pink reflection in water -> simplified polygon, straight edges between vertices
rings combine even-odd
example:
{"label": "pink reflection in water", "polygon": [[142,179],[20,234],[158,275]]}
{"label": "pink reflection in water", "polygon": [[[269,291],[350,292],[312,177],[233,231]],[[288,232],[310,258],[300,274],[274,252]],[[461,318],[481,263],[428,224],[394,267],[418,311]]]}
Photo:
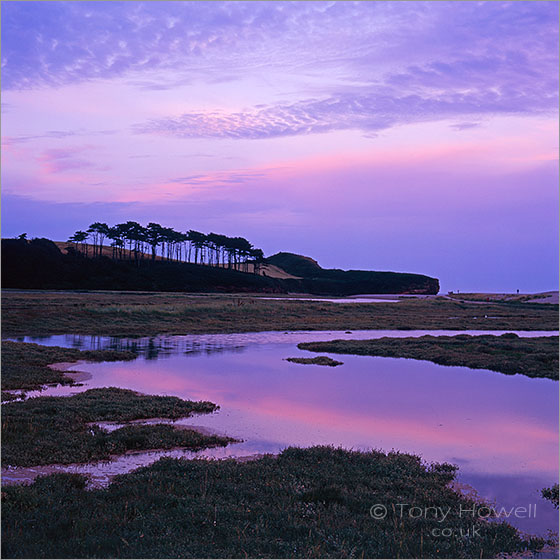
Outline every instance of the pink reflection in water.
{"label": "pink reflection in water", "polygon": [[[539,499],[537,490],[558,480],[558,382],[456,367],[446,367],[414,360],[349,356],[339,356],[344,365],[334,368],[288,363],[283,358],[310,354],[297,349],[295,342],[266,342],[258,344],[251,340],[240,350],[240,339],[230,340],[232,351],[227,351],[227,343],[218,353],[172,354],[157,360],[140,358],[133,362],[84,364],[75,368],[93,374],[82,388],[51,388],[47,394],[67,394],[93,387],[118,386],[149,393],[174,395],[193,400],[209,400],[220,405],[219,413],[180,420],[180,424],[204,427],[245,441],[226,448],[202,452],[202,456],[242,456],[259,453],[277,452],[289,445],[304,446],[330,444],[359,449],[377,448],[416,453],[428,461],[448,461],[460,465],[461,479],[492,477],[498,497],[512,494],[511,485],[526,480],[514,493],[518,500]],[[127,471],[165,455],[194,456],[180,451],[136,454],[93,469],[95,476],[101,477]],[[539,503],[541,519],[522,521],[527,530],[556,527],[555,513],[542,499]],[[4,474],[16,479],[19,472],[13,470]]]}

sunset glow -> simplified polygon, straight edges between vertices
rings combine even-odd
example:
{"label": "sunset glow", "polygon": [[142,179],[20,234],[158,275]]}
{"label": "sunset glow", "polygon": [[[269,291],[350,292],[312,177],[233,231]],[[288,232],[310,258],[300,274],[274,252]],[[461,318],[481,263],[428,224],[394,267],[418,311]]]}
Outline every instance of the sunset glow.
{"label": "sunset glow", "polygon": [[5,238],[21,234],[63,240],[93,222],[155,221],[182,231],[192,229],[244,236],[269,255],[284,250],[312,256],[324,267],[415,272],[439,277],[442,291],[534,291],[558,289],[558,3],[550,2],[2,2],[2,233]]}

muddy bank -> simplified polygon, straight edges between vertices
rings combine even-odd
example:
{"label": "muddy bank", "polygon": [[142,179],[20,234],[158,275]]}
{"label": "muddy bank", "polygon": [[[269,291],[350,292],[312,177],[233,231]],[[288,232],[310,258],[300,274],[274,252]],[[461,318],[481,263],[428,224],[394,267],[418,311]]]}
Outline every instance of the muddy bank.
{"label": "muddy bank", "polygon": [[87,380],[91,379],[92,374],[85,371],[71,370],[69,368],[83,365],[88,362],[84,360],[78,360],[73,362],[61,362],[47,365],[47,367],[57,371],[63,372],[66,377],[72,380],[73,384],[77,384]]}

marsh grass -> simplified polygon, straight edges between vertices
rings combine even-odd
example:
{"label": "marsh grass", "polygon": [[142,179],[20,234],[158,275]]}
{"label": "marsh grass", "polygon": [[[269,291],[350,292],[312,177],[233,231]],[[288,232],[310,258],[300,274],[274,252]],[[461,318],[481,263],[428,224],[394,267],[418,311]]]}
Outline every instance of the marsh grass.
{"label": "marsh grass", "polygon": [[448,336],[424,336],[416,338],[384,338],[369,340],[337,340],[322,342],[299,343],[298,348],[315,352],[406,358],[430,361],[440,365],[457,366],[464,366],[475,369],[486,369],[506,374],[521,374],[531,377],[544,377],[558,380],[558,347],[559,341],[558,337],[543,337],[521,338],[511,332],[500,336],[487,335],[477,336],[466,335]]}
{"label": "marsh grass", "polygon": [[[42,346],[37,344],[15,342],[2,340],[2,373],[1,382],[3,391],[16,389],[27,390],[36,390],[47,384],[61,384],[72,385],[73,381],[61,371],[51,369],[47,366],[54,363],[83,360],[90,361],[122,361],[136,359],[136,354],[129,352],[119,352],[107,350],[82,351],[74,349]],[[1,398],[4,402],[4,392]]]}
{"label": "marsh grass", "polygon": [[247,295],[205,295],[195,296],[180,293],[74,292],[7,292],[2,295],[2,331],[5,336],[64,334],[70,333],[133,336],[169,334],[236,332],[250,332],[268,330],[299,330],[414,329],[483,329],[558,330],[558,306],[547,304],[514,303],[463,303],[444,298],[424,299],[406,299],[396,303],[372,303],[343,305],[338,303],[284,300],[269,300]]}
{"label": "marsh grass", "polygon": [[[128,390],[116,388],[91,389],[68,397],[38,397],[22,401],[5,403],[2,408],[2,464],[25,466],[58,463],[88,462],[105,459],[130,450],[149,449],[165,449],[180,447],[195,450],[218,445],[227,445],[233,439],[203,435],[192,430],[185,430],[166,425],[129,425],[110,432],[97,426],[94,422],[109,421],[125,422],[149,418],[168,418],[172,419],[213,412],[218,408],[215,404],[204,401],[196,402],[184,400],[177,397],[145,395]],[[72,360],[89,360],[100,361],[134,359],[136,355],[130,352],[102,351],[83,351],[7,341],[2,341],[2,385],[4,389],[36,389],[48,383],[73,384],[72,380],[59,371],[46,367],[50,363]],[[17,397],[3,390],[2,400],[13,400]]]}
{"label": "marsh grass", "polygon": [[[150,466],[117,478],[106,490],[85,490],[86,478],[71,473],[38,478],[31,486],[5,487],[2,493],[2,557],[52,558],[101,557],[173,558],[182,557],[275,557],[468,558],[515,554],[542,546],[542,540],[523,538],[511,525],[458,516],[460,511],[477,505],[471,499],[453,492],[448,485],[456,473],[453,465],[424,465],[418,457],[396,453],[363,453],[322,447],[307,449],[290,448],[276,458],[268,457],[248,462],[163,459]],[[442,329],[558,329],[558,306],[533,304],[495,304],[459,303],[441,298],[394,303],[345,305],[314,302],[261,300],[243,296],[193,296],[169,293],[103,293],[5,292],[3,299],[3,336],[66,334],[71,333],[125,336],[271,330]],[[120,389],[95,389],[70,397],[43,397],[3,405],[3,462],[24,465],[89,461],[129,449],[224,445],[228,443],[168,426],[129,425],[109,433],[94,424],[101,421],[126,421],[152,417],[176,417],[215,410],[213,403],[192,403],[171,397],[151,397]],[[57,356],[41,356],[36,364],[25,362],[28,345],[21,345],[21,365],[12,353],[10,383],[13,388],[62,381],[44,381],[43,374],[62,375],[45,367],[47,363],[83,359],[84,352],[48,349]],[[427,516],[416,518],[400,517],[392,505],[405,503],[420,507],[451,507],[446,525],[456,530],[451,537],[434,537],[433,529],[442,527],[440,520]],[[376,504],[386,505],[388,514],[382,519],[372,519],[369,509]],[[81,357],[60,356],[60,351],[78,353]],[[473,528],[480,529],[480,536],[473,536]]]}
{"label": "marsh grass", "polygon": [[343,362],[337,361],[329,357],[325,356],[318,356],[311,358],[306,358],[296,357],[286,358],[286,361],[299,364],[306,364],[326,366],[334,367],[336,366],[343,365]]}
{"label": "marsh grass", "polygon": [[3,402],[7,402],[19,399],[22,395],[22,393],[14,393],[7,391],[1,391],[1,401]]}
{"label": "marsh grass", "polygon": [[485,302],[516,303],[523,303],[541,299],[547,295],[547,293],[525,294],[497,293],[461,293],[459,294],[451,294],[450,297],[457,301],[480,302]]}
{"label": "marsh grass", "polygon": [[[111,558],[238,558],[242,557],[289,558],[486,558],[538,548],[544,543],[538,539],[526,540],[509,524],[486,521],[460,512],[483,506],[453,491],[447,485],[455,476],[455,468],[447,464],[424,465],[418,457],[399,453],[355,452],[327,447],[305,449],[289,448],[276,458],[268,456],[249,462],[162,459],[150,466],[116,478],[106,490],[86,490],[84,478],[73,474],[61,474],[40,478],[31,486],[8,487],[3,490],[2,541],[3,557],[66,558],[98,557]],[[420,508],[441,507],[451,510],[444,525],[453,528],[456,536],[438,537],[431,532],[442,527],[441,519],[432,513],[415,518],[399,514],[398,504],[409,504]],[[374,520],[369,511],[376,503],[387,507],[387,516]]]}
{"label": "marsh grass", "polygon": [[2,408],[2,461],[4,465],[29,466],[56,463],[62,464],[97,461],[133,449],[165,449],[173,447],[183,447],[196,450],[209,446],[224,445],[234,440],[212,436],[206,436],[190,430],[185,430],[166,425],[131,425],[109,432],[92,423],[104,421],[126,422],[146,418],[166,418],[175,419],[189,416],[195,413],[210,413],[218,408],[214,403],[186,401],[176,397],[144,395],[129,390],[113,388],[90,389],[90,390],[67,397],[38,397],[23,401],[4,404]]}
{"label": "marsh grass", "polygon": [[543,498],[549,500],[553,505],[557,509],[559,509],[559,484],[557,483],[550,487],[542,489],[541,494]]}

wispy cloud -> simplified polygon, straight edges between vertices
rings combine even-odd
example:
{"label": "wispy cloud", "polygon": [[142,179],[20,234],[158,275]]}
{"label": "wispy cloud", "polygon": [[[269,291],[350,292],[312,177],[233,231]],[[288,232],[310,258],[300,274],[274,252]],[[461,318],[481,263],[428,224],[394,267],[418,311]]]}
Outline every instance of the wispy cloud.
{"label": "wispy cloud", "polygon": [[458,131],[468,130],[474,128],[480,127],[482,123],[478,122],[461,122],[463,123],[459,123],[451,124],[450,127]]}
{"label": "wispy cloud", "polygon": [[13,145],[30,142],[41,139],[62,139],[74,137],[106,136],[116,134],[116,130],[87,131],[82,129],[83,130],[68,130],[64,131],[60,130],[56,130],[46,131],[45,133],[32,135],[10,136],[3,137],[3,141],[8,145]]}
{"label": "wispy cloud", "polygon": [[[290,104],[271,105],[240,112],[200,112],[186,113],[179,116],[155,119],[134,126],[133,131],[137,133],[150,133],[185,138],[261,139],[355,129],[371,132],[382,130],[396,125],[469,116],[546,113],[555,110],[558,95],[554,92],[536,91],[528,84],[504,91],[497,87],[473,82],[470,89],[462,89],[458,86],[438,91],[418,90],[414,93],[395,87],[361,88],[352,93],[346,93],[321,99],[310,99]],[[459,130],[477,125],[472,123],[466,126],[464,124],[455,125]]]}
{"label": "wispy cloud", "polygon": [[46,149],[37,159],[41,164],[44,171],[49,174],[94,167],[96,166],[93,162],[80,156],[85,152],[89,150],[89,147],[76,147],[72,148],[60,148]]}
{"label": "wispy cloud", "polygon": [[[558,4],[553,2],[424,2],[388,2],[6,2],[2,4],[2,67],[3,89],[30,89],[126,75],[141,89],[164,90],[201,79],[214,83],[236,79],[248,72],[259,73],[277,68],[303,74],[317,73],[348,81],[372,81],[392,68],[393,80],[407,81],[431,79],[440,85],[445,83],[447,62],[463,58],[462,67],[454,63],[453,68],[465,72],[465,81],[474,72],[492,72],[501,57],[508,57],[512,64],[520,65],[527,78],[535,77],[531,69],[548,65],[550,80],[556,78]],[[171,69],[175,72],[166,78],[159,73]],[[405,69],[403,63],[418,70]]]}
{"label": "wispy cloud", "polygon": [[240,185],[249,184],[261,179],[263,179],[276,172],[285,170],[290,168],[287,166],[279,166],[274,168],[246,169],[193,175],[182,177],[169,178],[168,183],[178,184],[195,187],[204,186],[209,186],[214,187],[226,185]]}
{"label": "wispy cloud", "polygon": [[[29,89],[63,85],[86,80],[110,80],[121,76],[129,87],[142,91],[165,92],[201,81],[214,88],[225,81],[243,83],[250,79],[262,82],[264,74],[290,76],[301,91],[278,89],[276,100],[265,99],[251,108],[208,107],[137,122],[133,132],[162,134],[182,138],[237,138],[258,139],[355,129],[371,134],[394,125],[449,118],[474,122],[486,114],[534,114],[556,110],[558,101],[558,4],[550,2],[493,2],[480,5],[473,2],[294,2],[91,2],[11,2],[2,4],[2,67],[3,89]],[[78,132],[50,131],[44,136],[55,138]],[[37,138],[22,136],[14,142]]]}

